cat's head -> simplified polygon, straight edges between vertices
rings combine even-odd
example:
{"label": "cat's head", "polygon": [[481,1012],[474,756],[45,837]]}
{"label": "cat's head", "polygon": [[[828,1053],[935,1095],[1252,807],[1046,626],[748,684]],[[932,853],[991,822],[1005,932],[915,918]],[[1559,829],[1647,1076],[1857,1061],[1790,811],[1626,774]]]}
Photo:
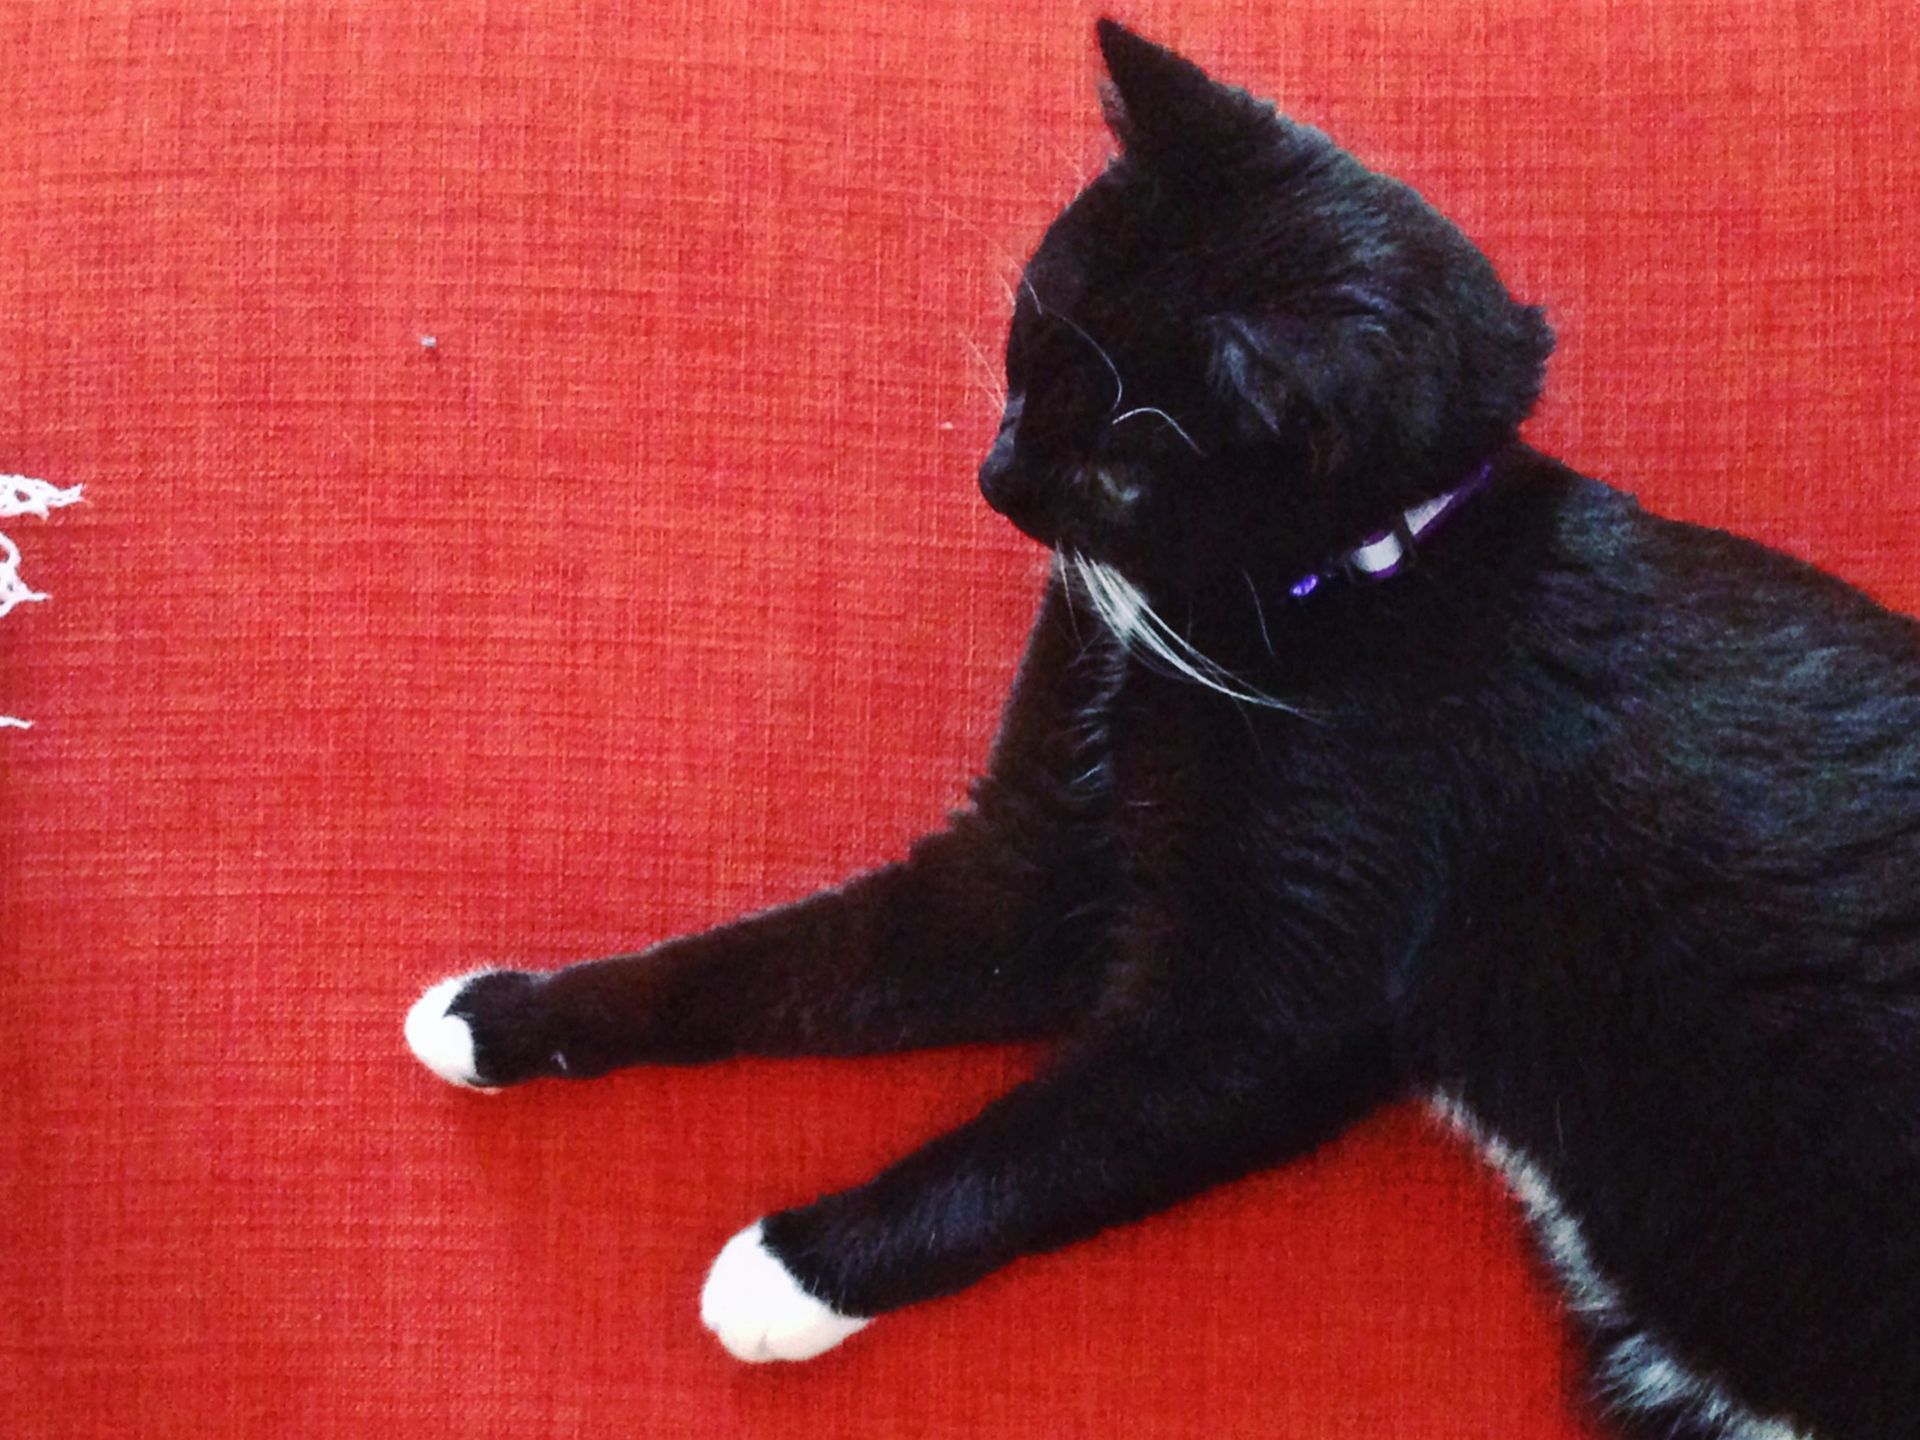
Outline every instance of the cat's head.
{"label": "cat's head", "polygon": [[1104,561],[1132,580],[1169,596],[1258,575],[1264,585],[1300,573],[1384,527],[1400,511],[1460,483],[1511,436],[1537,399],[1553,337],[1538,309],[1516,303],[1474,245],[1405,184],[1369,171],[1316,130],[1290,121],[1244,91],[1217,84],[1185,59],[1103,19],[1098,36],[1111,80],[1105,111],[1122,151],[1050,226],[1019,283],[1007,352],[1008,401],[999,434],[980,472],[987,500],[1040,541]]}

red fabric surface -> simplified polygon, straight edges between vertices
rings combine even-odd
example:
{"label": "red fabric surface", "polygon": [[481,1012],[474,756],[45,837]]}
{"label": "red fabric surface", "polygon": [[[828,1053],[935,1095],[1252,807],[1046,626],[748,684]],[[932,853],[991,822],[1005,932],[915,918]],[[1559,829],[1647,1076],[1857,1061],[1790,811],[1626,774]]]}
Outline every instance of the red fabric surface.
{"label": "red fabric surface", "polygon": [[[684,3],[679,5],[44,4],[0,7],[0,468],[87,486],[84,505],[8,525],[48,601],[0,620],[0,709],[37,723],[0,736],[0,1433],[10,1436],[1353,1436],[1584,1436],[1560,1324],[1498,1188],[1410,1111],[1386,1116],[1317,1156],[881,1324],[812,1366],[745,1370],[699,1332],[693,1302],[710,1255],[747,1218],[860,1177],[1017,1078],[1031,1057],[999,1051],[646,1073],[483,1100],[440,1087],[402,1049],[399,1019],[423,983],[487,960],[546,964],[629,946],[801,892],[891,855],[959,799],[1014,663],[1042,560],[973,496],[1011,264],[1102,153],[1088,6]],[[1544,0],[1165,3],[1126,15],[1414,181],[1467,226],[1562,334],[1535,440],[1677,512],[1785,543],[1907,608],[1916,605],[1920,61],[1911,6]]]}

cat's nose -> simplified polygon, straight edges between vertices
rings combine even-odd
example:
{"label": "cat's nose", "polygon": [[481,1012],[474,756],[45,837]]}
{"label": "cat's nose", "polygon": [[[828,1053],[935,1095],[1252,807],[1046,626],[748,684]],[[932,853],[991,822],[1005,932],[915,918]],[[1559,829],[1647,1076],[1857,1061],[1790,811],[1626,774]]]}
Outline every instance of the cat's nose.
{"label": "cat's nose", "polygon": [[1014,469],[1015,438],[1024,409],[1024,392],[1016,391],[1009,395],[995,439],[979,470],[979,482],[982,493],[990,506],[1000,513],[1007,514],[1009,505],[1013,503],[1016,480]]}
{"label": "cat's nose", "polygon": [[1004,512],[1010,498],[1012,466],[1011,447],[1002,447],[996,444],[979,467],[979,484],[983,496],[993,509]]}
{"label": "cat's nose", "polygon": [[1000,513],[1007,514],[1016,502],[1018,489],[1012,427],[1003,427],[979,468],[979,484],[983,496],[991,507]]}
{"label": "cat's nose", "polygon": [[1056,538],[1051,529],[1050,506],[1046,499],[1046,485],[1037,482],[1031,466],[1015,461],[1011,444],[996,443],[980,466],[979,481],[982,494],[992,508],[1029,536],[1047,544],[1053,544]]}

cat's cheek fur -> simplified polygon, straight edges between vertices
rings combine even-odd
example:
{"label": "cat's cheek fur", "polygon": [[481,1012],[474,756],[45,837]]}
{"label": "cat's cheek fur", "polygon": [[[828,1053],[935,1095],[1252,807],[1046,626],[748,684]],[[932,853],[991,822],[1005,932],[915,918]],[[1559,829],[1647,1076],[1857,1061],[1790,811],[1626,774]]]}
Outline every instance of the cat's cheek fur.
{"label": "cat's cheek fur", "polygon": [[453,1085],[490,1094],[497,1088],[482,1083],[476,1063],[473,1028],[467,1019],[451,1013],[451,1007],[472,980],[493,971],[481,970],[443,980],[427,989],[408,1011],[404,1024],[405,1039],[416,1058],[437,1076]]}
{"label": "cat's cheek fur", "polygon": [[759,1221],[732,1237],[716,1259],[701,1294],[701,1319],[733,1357],[750,1363],[809,1360],[831,1349],[872,1322],[870,1317],[845,1316],[806,1292],[788,1268],[766,1245]]}

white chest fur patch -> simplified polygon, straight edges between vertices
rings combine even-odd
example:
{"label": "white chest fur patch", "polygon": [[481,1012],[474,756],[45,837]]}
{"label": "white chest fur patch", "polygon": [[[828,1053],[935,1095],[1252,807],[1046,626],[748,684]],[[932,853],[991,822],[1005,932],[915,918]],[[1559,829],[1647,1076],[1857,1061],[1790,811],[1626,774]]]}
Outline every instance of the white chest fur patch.
{"label": "white chest fur patch", "polygon": [[871,1319],[843,1315],[804,1291],[785,1265],[766,1248],[758,1221],[735,1236],[722,1248],[712,1267],[701,1296],[701,1320],[731,1354],[741,1361],[806,1360],[825,1352],[871,1323]]}
{"label": "white chest fur patch", "polygon": [[1602,1399],[1623,1412],[1664,1412],[1685,1417],[1716,1440],[1817,1440],[1809,1433],[1746,1409],[1718,1381],[1690,1370],[1625,1308],[1618,1290],[1600,1271],[1576,1219],[1557,1195],[1543,1172],[1530,1158],[1492,1133],[1458,1099],[1437,1090],[1427,1099],[1430,1112],[1446,1126],[1469,1140],[1501,1175],[1525,1211],[1544,1256],[1559,1277],[1570,1308],[1585,1319],[1611,1330],[1625,1330],[1625,1336],[1596,1357],[1595,1384]]}

